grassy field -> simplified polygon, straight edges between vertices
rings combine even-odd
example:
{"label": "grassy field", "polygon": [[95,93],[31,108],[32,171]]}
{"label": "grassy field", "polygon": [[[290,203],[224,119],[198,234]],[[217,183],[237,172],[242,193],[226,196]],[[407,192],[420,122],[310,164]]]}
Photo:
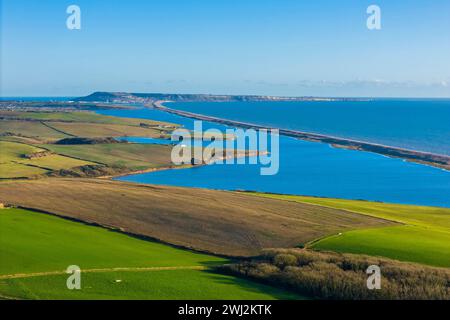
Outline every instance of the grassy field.
{"label": "grassy field", "polygon": [[44,157],[31,159],[23,159],[17,162],[22,164],[35,166],[49,169],[51,170],[68,169],[81,166],[90,165],[94,164],[93,162],[87,161],[72,158],[56,154],[52,154]]}
{"label": "grassy field", "polygon": [[307,203],[323,207],[341,209],[366,215],[399,222],[405,225],[394,226],[383,228],[366,229],[349,231],[324,238],[312,244],[315,249],[383,256],[395,259],[445,267],[450,267],[450,209],[442,208],[392,204],[364,201],[280,195],[258,194],[264,197],[282,199],[302,203]]}
{"label": "grassy field", "polygon": [[[36,112],[12,111],[0,110],[0,179],[25,178],[31,178],[48,174],[59,176],[61,169],[69,170],[90,165],[102,165],[103,169],[95,169],[83,168],[70,171],[76,176],[85,174],[89,171],[91,175],[105,175],[120,173],[172,165],[169,146],[160,145],[128,144],[60,145],[53,144],[58,140],[70,137],[94,138],[128,136],[149,137],[159,138],[166,137],[170,131],[178,125],[143,119],[124,118],[100,115],[92,112]],[[57,154],[37,159],[24,159],[25,154],[45,150],[51,150]],[[66,172],[62,175],[67,175],[72,173]]]}
{"label": "grassy field", "polygon": [[22,136],[37,138],[41,143],[44,141],[52,141],[68,137],[67,135],[57,131],[48,127],[44,124],[40,122],[34,121],[28,121],[6,120],[0,120],[0,134],[8,132],[10,133],[24,135]]}
{"label": "grassy field", "polygon": [[72,112],[74,111],[66,112],[38,112],[34,111],[30,112],[22,111],[10,111],[0,110],[0,116],[7,119],[9,118],[17,120],[28,120],[51,121],[57,121],[59,120],[67,122],[101,123],[106,124],[110,124],[134,126],[140,126],[141,123],[153,126],[163,125],[164,126],[178,126],[174,124],[144,119],[118,117],[102,115],[92,112],[82,111],[84,112]]}
{"label": "grassy field", "polygon": [[31,177],[29,176],[44,174],[52,170],[67,169],[80,166],[92,164],[92,162],[75,159],[55,154],[48,155],[40,158],[28,159],[23,156],[44,151],[47,150],[22,143],[9,142],[5,141],[0,141],[0,178],[10,178]]}
{"label": "grassy field", "polygon": [[10,133],[38,139],[42,142],[53,141],[71,136],[92,137],[99,137],[138,136],[159,138],[161,136],[166,136],[169,131],[177,127],[176,124],[162,122],[143,119],[126,118],[100,115],[92,112],[24,112],[0,110],[0,134],[5,133]]}
{"label": "grassy field", "polygon": [[[227,263],[226,259],[179,249],[158,243],[142,240],[109,230],[63,219],[53,216],[21,209],[0,209],[0,296],[27,299],[270,299],[281,298],[286,299],[299,298],[299,296],[231,276],[214,273],[209,270],[211,266]],[[68,290],[66,286],[67,275],[63,273],[69,265],[77,265],[82,269],[81,280],[82,290]],[[29,275],[36,272],[46,273],[59,272],[60,274]],[[89,269],[105,269],[101,272],[89,272]],[[172,270],[164,269],[166,267],[177,267]],[[111,268],[128,268],[118,271]],[[147,268],[147,270],[139,270],[135,268]]]}
{"label": "grassy field", "polygon": [[0,163],[6,163],[12,161],[23,160],[22,155],[30,154],[36,152],[43,151],[43,149],[28,145],[24,144],[10,142],[0,141],[0,153],[1,151]]}
{"label": "grassy field", "polygon": [[176,270],[163,271],[135,272],[85,273],[82,278],[82,290],[68,290],[66,286],[67,275],[62,275],[16,279],[0,280],[0,292],[6,297],[15,297],[23,299],[134,299],[169,300],[173,299],[194,300],[200,299],[259,300],[284,299],[303,299],[301,296],[261,284],[236,277],[212,272],[195,270]]}
{"label": "grassy field", "polygon": [[59,154],[86,160],[111,166],[125,166],[134,170],[140,170],[154,167],[167,166],[172,165],[171,158],[171,146],[163,145],[125,143],[123,144],[106,144],[84,145],[42,145],[47,149],[51,150]]}
{"label": "grassy field", "polygon": [[160,130],[141,127],[117,124],[86,123],[70,122],[47,122],[46,124],[51,127],[70,136],[89,137],[119,137],[126,136],[149,137],[155,138],[164,137],[164,134]]}
{"label": "grassy field", "polygon": [[45,169],[36,167],[32,167],[16,163],[0,163],[0,177],[3,179],[24,178],[36,175],[40,175],[48,173],[49,171]]}
{"label": "grassy field", "polygon": [[287,201],[261,198],[245,194],[201,189],[143,185],[99,179],[44,179],[33,181],[12,181],[0,183],[0,199],[4,202],[43,210],[100,224],[122,228],[127,231],[152,237],[171,243],[206,251],[234,256],[258,254],[262,248],[275,247],[293,247],[327,235],[350,230],[382,226],[393,226],[390,222],[346,211]]}

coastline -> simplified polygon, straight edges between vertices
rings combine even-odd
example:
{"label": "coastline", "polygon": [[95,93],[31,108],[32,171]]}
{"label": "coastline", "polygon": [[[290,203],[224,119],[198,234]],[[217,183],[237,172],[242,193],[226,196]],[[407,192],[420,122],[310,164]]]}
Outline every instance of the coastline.
{"label": "coastline", "polygon": [[[121,173],[119,173],[112,175],[103,176],[95,177],[101,179],[113,179],[121,177],[141,174],[153,172],[169,170],[176,169],[186,169],[208,165],[216,163],[213,161],[208,163],[204,162],[200,164],[196,164],[194,165],[190,164],[174,165],[164,166],[133,171]],[[236,159],[241,158],[256,157],[256,156],[268,154],[268,151],[262,152],[252,150],[243,152],[238,150],[233,154],[227,154],[217,159],[219,161],[224,161],[232,158]]]}
{"label": "coastline", "polygon": [[151,107],[155,109],[185,117],[206,121],[218,123],[225,125],[249,129],[278,129],[281,135],[292,137],[307,141],[325,143],[333,147],[354,150],[370,152],[379,154],[394,158],[399,158],[407,161],[430,166],[450,171],[450,156],[418,151],[379,144],[331,136],[300,131],[276,128],[249,123],[225,119],[173,109],[167,107],[162,104],[171,101],[165,100],[160,100],[152,103]]}

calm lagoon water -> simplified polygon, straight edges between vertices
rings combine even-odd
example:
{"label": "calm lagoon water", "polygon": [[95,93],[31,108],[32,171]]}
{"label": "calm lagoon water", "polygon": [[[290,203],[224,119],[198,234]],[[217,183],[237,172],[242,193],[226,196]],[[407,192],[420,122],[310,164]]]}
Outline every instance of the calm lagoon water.
{"label": "calm lagoon water", "polygon": [[[260,176],[260,165],[212,165],[180,170],[168,170],[120,177],[119,180],[143,183],[230,190],[251,190],[291,194],[297,194],[390,202],[450,207],[450,172],[427,166],[406,162],[400,159],[393,159],[377,154],[333,148],[325,144],[308,142],[281,136],[280,141],[280,169],[278,175],[268,176]],[[189,129],[193,129],[193,120],[155,110],[141,109],[137,110],[103,110],[98,113],[119,116],[152,119],[182,124]],[[226,129],[218,124],[204,122],[204,129],[213,128]],[[154,142],[143,139],[134,142]],[[221,105],[227,108],[227,103]]]}
{"label": "calm lagoon water", "polygon": [[341,137],[430,152],[450,155],[450,100],[427,99],[413,100],[396,100],[379,99],[371,101],[277,102],[239,102],[213,103],[209,102],[191,103],[166,103],[168,107],[217,117],[275,127],[330,135]]}

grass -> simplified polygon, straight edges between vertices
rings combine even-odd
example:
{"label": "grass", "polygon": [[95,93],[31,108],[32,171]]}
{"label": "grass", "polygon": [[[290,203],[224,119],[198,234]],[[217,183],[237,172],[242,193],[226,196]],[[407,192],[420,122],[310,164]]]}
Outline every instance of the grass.
{"label": "grass", "polygon": [[163,122],[144,119],[129,118],[101,115],[96,113],[87,111],[77,112],[69,111],[71,112],[35,112],[37,111],[28,112],[6,111],[0,111],[0,116],[7,118],[8,117],[21,120],[55,121],[59,120],[69,122],[99,123],[108,124],[112,124],[134,126],[138,126],[142,123],[152,126],[163,125],[176,126],[178,125]]}
{"label": "grass", "polygon": [[5,163],[9,162],[23,159],[22,155],[43,151],[43,149],[28,145],[19,143],[0,141],[0,153],[1,151],[0,163]]}
{"label": "grass", "polygon": [[39,138],[44,141],[47,140],[56,140],[68,137],[67,135],[50,128],[46,126],[40,122],[34,121],[28,121],[6,120],[0,120],[0,133],[11,132],[9,133],[18,134],[29,137]]}
{"label": "grass", "polygon": [[83,145],[42,145],[47,149],[51,150],[59,154],[86,160],[111,166],[123,166],[135,170],[140,170],[148,168],[172,165],[171,158],[171,146],[162,145],[125,143],[123,144],[105,144]]}
{"label": "grass", "polygon": [[0,178],[5,179],[24,178],[37,175],[45,174],[50,171],[45,169],[41,168],[24,165],[17,163],[0,163]]}
{"label": "grass", "polygon": [[7,132],[28,137],[39,138],[41,142],[52,141],[70,136],[92,137],[119,136],[134,136],[153,137],[158,138],[162,135],[167,137],[167,131],[178,126],[174,124],[144,119],[125,118],[101,115],[91,112],[24,112],[0,110],[0,134]]}
{"label": "grass", "polygon": [[323,207],[341,209],[379,218],[391,220],[402,223],[403,225],[382,228],[355,230],[342,233],[325,238],[313,243],[312,247],[319,250],[326,250],[382,256],[400,260],[409,261],[444,267],[450,267],[450,209],[433,207],[391,204],[366,201],[282,195],[258,194],[261,196],[311,204]]}
{"label": "grass", "polygon": [[327,235],[350,230],[381,226],[393,226],[390,222],[351,212],[274,199],[267,199],[239,193],[200,189],[145,185],[101,179],[42,179],[34,181],[12,181],[0,183],[0,198],[4,202],[47,211],[70,217],[124,229],[131,232],[159,239],[170,243],[226,255],[243,256],[258,254],[262,248],[273,247],[293,247]]}
{"label": "grass", "polygon": [[31,145],[38,144],[42,143],[42,141],[37,139],[37,138],[28,137],[14,136],[0,136],[0,141],[5,141],[21,143]]}
{"label": "grass", "polygon": [[0,178],[11,178],[24,177],[34,175],[43,174],[49,171],[42,168],[38,168],[18,163],[18,161],[25,160],[22,157],[23,154],[28,154],[30,153],[42,151],[42,149],[27,145],[23,144],[3,141],[0,141]]}
{"label": "grass", "polygon": [[92,164],[92,162],[80,160],[54,154],[39,158],[29,159],[25,158],[24,155],[45,151],[44,149],[25,144],[5,141],[0,141],[0,178],[6,179],[9,178],[13,178],[28,177],[36,175],[44,174],[52,170],[65,169]]}
{"label": "grass", "polygon": [[76,159],[55,154],[49,155],[44,157],[32,159],[23,159],[17,162],[27,165],[39,166],[37,167],[47,168],[51,170],[68,169],[80,166],[88,165],[92,165],[93,163],[88,161],[80,160]]}
{"label": "grass", "polygon": [[[211,266],[226,263],[227,259],[180,249],[154,242],[145,241],[109,230],[22,209],[0,209],[0,296],[27,299],[250,299],[299,298],[299,296],[267,286],[230,276],[218,274],[207,270],[190,270],[114,271],[81,274],[82,290],[68,290],[66,286],[67,274],[26,277],[26,273],[63,271],[70,265],[78,265],[81,269],[125,267],[147,267]],[[19,278],[7,279],[1,275],[23,274]]]}
{"label": "grass", "polygon": [[[168,131],[178,125],[143,119],[124,118],[100,115],[92,112],[30,112],[0,110],[0,164],[0,179],[23,178],[33,178],[40,175],[49,173],[57,175],[61,169],[69,170],[73,168],[89,165],[102,165],[110,167],[103,170],[98,169],[94,174],[103,175],[107,173],[114,174],[119,167],[119,172],[141,170],[172,165],[170,154],[171,150],[169,146],[159,145],[133,144],[74,145],[68,146],[52,144],[57,140],[69,137],[106,137],[129,136],[155,137],[166,136]],[[35,159],[25,159],[23,155],[43,150],[51,150],[58,154]]]}
{"label": "grass", "polygon": [[5,296],[16,297],[24,299],[140,299],[163,300],[179,299],[188,300],[204,299],[257,300],[286,299],[301,299],[301,296],[286,291],[233,276],[205,271],[191,270],[173,270],[169,271],[88,273],[82,274],[82,290],[68,290],[66,286],[67,275],[52,276],[17,279],[0,280],[0,291]]}
{"label": "grass", "polygon": [[0,275],[20,273],[27,273],[64,270],[70,265],[74,264],[79,266],[83,269],[123,267],[199,266],[228,262],[225,259],[178,249],[160,243],[144,241],[106,229],[74,222],[53,216],[22,209],[0,209],[1,233],[0,244]]}
{"label": "grass", "polygon": [[313,248],[321,250],[329,250],[339,252],[346,252],[388,257],[403,261],[408,261],[443,267],[450,267],[450,232],[437,229],[429,229],[407,225],[406,226],[352,231],[346,232],[339,236],[334,236],[323,239],[314,244]]}
{"label": "grass", "polygon": [[147,137],[158,138],[165,135],[158,130],[135,126],[114,124],[89,123],[67,122],[47,122],[46,124],[59,131],[66,133],[67,135],[85,137],[117,137],[128,136]]}

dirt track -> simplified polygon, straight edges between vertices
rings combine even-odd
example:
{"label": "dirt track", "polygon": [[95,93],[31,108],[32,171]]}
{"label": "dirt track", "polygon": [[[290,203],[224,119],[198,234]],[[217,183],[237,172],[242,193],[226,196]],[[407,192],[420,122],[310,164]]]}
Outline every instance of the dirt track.
{"label": "dirt track", "polygon": [[[162,271],[175,270],[206,270],[208,267],[200,266],[178,266],[176,267],[119,267],[111,268],[89,269],[82,269],[80,273],[89,273],[112,272],[124,271],[139,272]],[[26,278],[43,276],[67,274],[65,270],[61,271],[54,271],[31,273],[24,273],[4,275],[0,275],[0,280],[9,279]]]}

